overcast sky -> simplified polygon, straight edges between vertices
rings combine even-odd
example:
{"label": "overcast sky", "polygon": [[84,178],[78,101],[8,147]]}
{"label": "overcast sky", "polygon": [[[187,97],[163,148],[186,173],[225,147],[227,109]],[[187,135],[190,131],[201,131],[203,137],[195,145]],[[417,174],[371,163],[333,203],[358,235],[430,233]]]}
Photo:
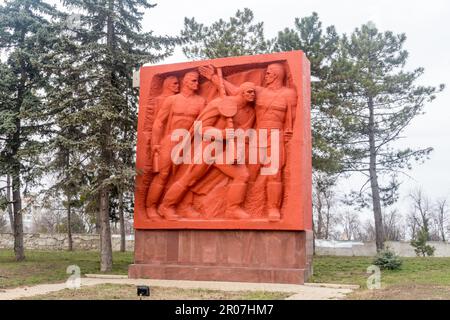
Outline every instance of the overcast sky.
{"label": "overcast sky", "polygon": [[[152,30],[157,34],[176,35],[183,27],[183,17],[195,17],[198,22],[209,24],[221,18],[227,19],[235,13],[237,9],[250,8],[254,13],[256,21],[264,21],[266,37],[270,38],[275,37],[278,31],[286,27],[293,27],[295,18],[310,15],[313,11],[317,12],[324,25],[335,25],[339,33],[351,33],[355,27],[372,20],[380,30],[391,30],[397,33],[406,33],[407,37],[406,48],[410,54],[407,67],[411,69],[421,66],[425,68],[425,74],[419,82],[429,85],[450,84],[449,78],[450,68],[450,1],[446,0],[413,1],[391,0],[364,1],[358,0],[291,0],[279,0],[275,1],[261,0],[240,0],[216,1],[206,0],[188,1],[162,0],[155,1],[158,5],[146,14],[144,26],[148,30]],[[426,106],[426,114],[415,119],[405,133],[400,145],[420,148],[430,146],[434,148],[431,158],[424,165],[416,165],[409,173],[413,179],[403,178],[404,182],[401,188],[400,208],[406,204],[405,198],[409,191],[417,186],[422,186],[426,193],[432,198],[450,197],[450,176],[448,168],[450,164],[450,88],[439,95],[435,102]],[[178,49],[175,54],[163,63],[188,61]],[[354,184],[353,180],[346,184]]]}

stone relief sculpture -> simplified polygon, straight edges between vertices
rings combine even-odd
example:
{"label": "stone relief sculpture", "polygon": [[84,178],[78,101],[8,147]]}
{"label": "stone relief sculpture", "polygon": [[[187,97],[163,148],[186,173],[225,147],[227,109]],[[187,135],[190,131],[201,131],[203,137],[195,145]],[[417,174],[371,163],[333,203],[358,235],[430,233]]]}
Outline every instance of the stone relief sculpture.
{"label": "stone relief sculpture", "polygon": [[[249,223],[250,228],[257,228],[260,224],[269,227],[274,223],[283,223],[288,214],[285,209],[289,201],[298,201],[292,195],[292,186],[296,187],[294,179],[298,177],[297,166],[291,152],[301,139],[300,125],[296,123],[299,105],[305,97],[299,97],[299,81],[294,81],[288,59],[266,59],[262,61],[239,63],[239,58],[227,58],[233,63],[218,65],[206,62],[180,65],[179,70],[175,64],[166,73],[164,67],[152,74],[144,102],[145,110],[144,128],[146,149],[136,185],[136,200],[135,219],[146,226],[171,226],[194,225],[202,229],[202,223],[212,223],[219,228],[230,223]],[[145,143],[138,141],[138,156],[144,152],[140,146]],[[188,138],[180,138],[180,129],[188,133]],[[304,136],[305,142],[310,144],[310,136]],[[176,162],[174,156],[184,160]],[[294,135],[298,135],[293,144],[292,139]]]}
{"label": "stone relief sculpture", "polygon": [[[265,190],[267,201],[268,219],[272,221],[278,221],[281,217],[280,210],[283,191],[281,172],[285,164],[285,142],[289,142],[292,135],[293,122],[295,117],[295,109],[297,101],[296,90],[284,86],[286,70],[284,66],[279,63],[269,64],[265,73],[265,87],[256,86],[255,90],[256,94],[256,128],[258,133],[265,129],[264,133],[267,134],[267,142],[265,154],[271,154],[272,149],[270,136],[274,129],[278,130],[279,134],[279,159],[276,160],[279,165],[275,173],[268,175],[265,184]],[[267,166],[267,164],[256,163],[249,166],[251,173],[251,181],[254,182],[260,173],[261,166]],[[210,79],[219,86],[219,80],[217,75],[213,75],[212,67],[204,67],[200,69],[203,75]],[[224,83],[227,90],[232,93],[236,92],[237,88],[231,83],[225,80]]]}
{"label": "stone relief sculpture", "polygon": [[[152,138],[151,142],[152,146],[153,166],[153,171],[155,175],[146,196],[146,212],[149,219],[159,218],[157,207],[160,198],[166,185],[170,174],[175,172],[171,158],[171,154],[174,143],[171,139],[171,134],[173,130],[182,128],[189,129],[205,105],[205,99],[197,94],[199,75],[197,72],[192,71],[185,74],[182,81],[181,93],[167,97],[159,110],[153,123]],[[176,219],[177,215],[172,212],[166,211],[161,216],[169,220]]]}
{"label": "stone relief sculpture", "polygon": [[[196,183],[205,177],[211,166],[217,169],[225,176],[231,180],[227,187],[226,197],[225,216],[230,218],[243,219],[251,218],[242,207],[245,199],[247,184],[249,177],[249,171],[246,165],[234,163],[227,164],[209,163],[208,159],[200,164],[191,164],[183,175],[170,188],[166,193],[160,207],[162,214],[171,216],[175,210],[175,206],[180,202],[181,198],[189,188],[195,187]],[[227,143],[227,139],[225,130],[228,124],[228,119],[232,120],[229,128],[240,129],[247,129],[252,127],[255,119],[254,107],[255,95],[255,87],[253,83],[245,82],[239,88],[237,95],[230,97],[218,98],[210,102],[203,112],[200,115],[197,120],[201,122],[204,132],[213,128],[219,130],[218,138]],[[203,185],[196,188],[206,193],[209,191],[208,187]],[[192,216],[188,214],[184,216],[196,218],[202,215],[197,213]],[[210,142],[203,142],[204,146],[203,151]],[[227,109],[232,110],[230,114],[227,114]]]}
{"label": "stone relief sculpture", "polygon": [[134,263],[129,267],[129,278],[136,278],[259,282],[303,284],[312,273],[313,234],[312,229],[312,164],[310,114],[310,64],[302,51],[293,51],[269,54],[235,57],[161,65],[143,66],[140,70],[140,87],[136,159],[135,211],[134,215],[135,241]]}

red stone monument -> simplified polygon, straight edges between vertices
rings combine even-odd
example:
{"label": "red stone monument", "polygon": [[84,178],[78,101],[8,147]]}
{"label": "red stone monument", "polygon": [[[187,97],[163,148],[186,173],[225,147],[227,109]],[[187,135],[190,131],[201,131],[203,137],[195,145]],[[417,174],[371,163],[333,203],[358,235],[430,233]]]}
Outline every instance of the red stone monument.
{"label": "red stone monument", "polygon": [[140,100],[138,125],[137,168],[135,199],[135,263],[129,267],[129,277],[137,278],[293,283],[302,284],[312,272],[311,142],[310,115],[310,65],[303,52],[293,51],[272,54],[225,58],[176,64],[142,67],[140,71]]}

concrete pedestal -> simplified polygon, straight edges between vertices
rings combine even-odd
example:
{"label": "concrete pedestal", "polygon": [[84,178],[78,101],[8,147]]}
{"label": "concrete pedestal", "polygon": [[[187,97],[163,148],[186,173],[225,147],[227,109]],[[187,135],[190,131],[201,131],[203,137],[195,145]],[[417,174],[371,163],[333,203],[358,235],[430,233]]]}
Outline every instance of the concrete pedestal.
{"label": "concrete pedestal", "polygon": [[129,266],[129,278],[143,278],[177,280],[234,281],[243,282],[303,284],[312,273],[312,266],[313,240],[311,231],[284,231],[214,230],[136,230],[135,239],[135,263]]}

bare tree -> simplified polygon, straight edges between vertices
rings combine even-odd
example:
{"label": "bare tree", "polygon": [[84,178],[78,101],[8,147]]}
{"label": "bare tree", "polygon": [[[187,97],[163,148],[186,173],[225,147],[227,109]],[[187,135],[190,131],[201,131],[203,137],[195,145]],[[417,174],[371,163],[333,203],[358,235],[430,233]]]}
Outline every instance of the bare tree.
{"label": "bare tree", "polygon": [[41,207],[41,214],[32,218],[34,219],[32,231],[40,233],[57,233],[59,232],[58,228],[60,227],[63,220],[64,210],[54,210],[48,207]]}
{"label": "bare tree", "polygon": [[374,241],[375,234],[373,222],[369,220],[364,221],[366,222],[361,222],[360,226],[357,231],[357,235],[355,237],[356,240],[365,242]]}
{"label": "bare tree", "polygon": [[335,225],[337,219],[334,208],[336,200],[333,188],[336,182],[336,178],[317,171],[313,175],[313,207],[314,229],[315,238],[320,239],[330,239],[333,232],[333,225]]}
{"label": "bare tree", "polygon": [[342,237],[346,240],[360,240],[361,228],[361,223],[359,215],[356,212],[352,211],[346,211],[340,215],[340,219],[339,220],[341,225],[343,229]]}
{"label": "bare tree", "polygon": [[408,217],[408,223],[411,230],[411,238],[415,239],[419,231],[425,232],[428,235],[427,238],[428,241],[437,240],[441,239],[433,225],[433,210],[430,199],[427,197],[421,188],[418,188],[409,193],[409,197],[411,201],[411,211]]}
{"label": "bare tree", "polygon": [[14,231],[14,216],[13,209],[12,205],[13,205],[12,197],[11,182],[10,175],[7,174],[5,180],[0,180],[0,182],[5,183],[5,185],[1,186],[0,187],[0,212],[4,211],[8,213],[9,220],[9,224],[12,234]]}
{"label": "bare tree", "polygon": [[[397,210],[393,210],[383,213],[383,224],[385,239],[387,241],[400,241],[406,239],[406,225],[401,216]],[[372,220],[367,220],[360,229],[360,232],[358,236],[358,240],[367,242],[368,241],[375,241],[376,237],[374,224]]]}
{"label": "bare tree", "polygon": [[383,219],[385,239],[388,241],[400,241],[405,239],[405,225],[400,214],[399,214],[397,210],[393,210],[383,215]]}
{"label": "bare tree", "polygon": [[435,204],[435,208],[433,216],[434,223],[438,233],[441,241],[445,242],[448,240],[447,239],[446,235],[450,226],[449,224],[448,226],[448,204],[446,200],[447,199],[439,199],[441,200],[437,200]]}
{"label": "bare tree", "polygon": [[4,216],[4,215],[0,210],[0,233],[4,233],[7,232],[8,229],[7,225],[8,223]]}
{"label": "bare tree", "polygon": [[414,239],[418,233],[420,229],[420,227],[418,223],[418,221],[413,213],[411,213],[407,215],[406,219],[406,223],[407,229],[409,233],[409,237],[412,239]]}

